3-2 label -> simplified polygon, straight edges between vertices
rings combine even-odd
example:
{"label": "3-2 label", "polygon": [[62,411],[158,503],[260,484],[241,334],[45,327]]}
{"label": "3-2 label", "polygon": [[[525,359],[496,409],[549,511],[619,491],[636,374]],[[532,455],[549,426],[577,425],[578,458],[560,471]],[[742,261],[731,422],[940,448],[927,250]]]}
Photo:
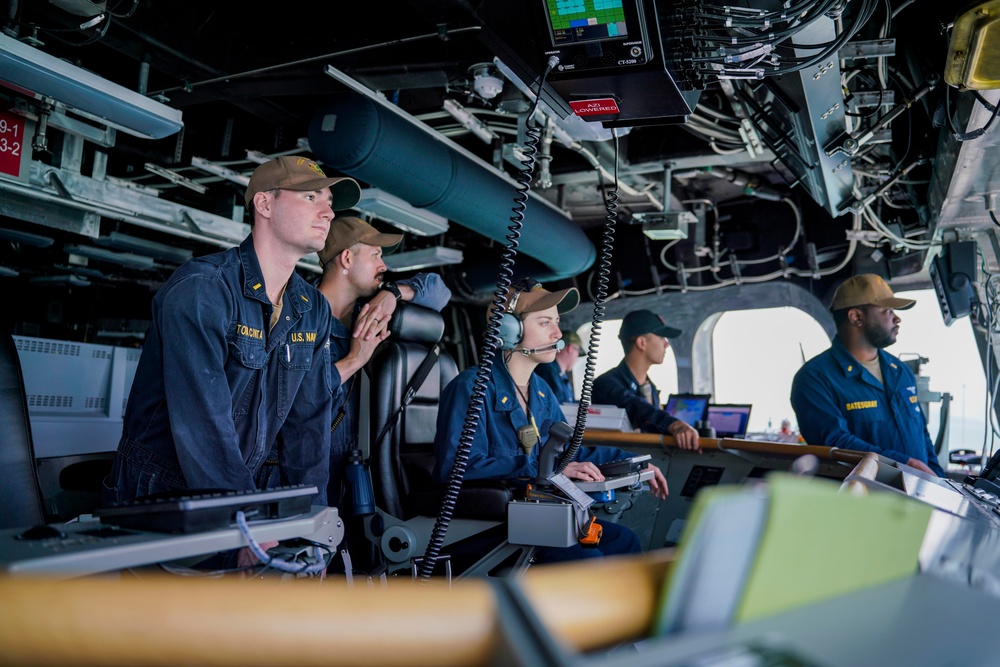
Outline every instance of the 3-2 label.
{"label": "3-2 label", "polygon": [[25,119],[5,111],[0,111],[0,173],[6,174],[16,177],[20,177],[22,155],[24,149]]}

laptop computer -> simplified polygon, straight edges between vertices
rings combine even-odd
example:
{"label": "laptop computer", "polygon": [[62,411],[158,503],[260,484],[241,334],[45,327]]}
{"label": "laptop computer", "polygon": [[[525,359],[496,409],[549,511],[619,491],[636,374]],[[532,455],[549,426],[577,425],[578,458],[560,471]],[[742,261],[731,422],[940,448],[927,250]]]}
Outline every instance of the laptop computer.
{"label": "laptop computer", "polygon": [[707,408],[707,421],[715,430],[717,438],[744,438],[748,428],[751,404],[710,404]]}
{"label": "laptop computer", "polygon": [[670,395],[663,409],[670,415],[692,426],[704,419],[711,398],[710,394],[679,393]]}

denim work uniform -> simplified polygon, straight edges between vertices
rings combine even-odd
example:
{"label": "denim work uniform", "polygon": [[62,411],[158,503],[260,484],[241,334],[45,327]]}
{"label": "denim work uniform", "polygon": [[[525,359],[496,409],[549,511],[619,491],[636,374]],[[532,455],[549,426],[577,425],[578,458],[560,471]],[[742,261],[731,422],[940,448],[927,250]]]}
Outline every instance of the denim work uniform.
{"label": "denim work uniform", "polygon": [[[525,454],[518,440],[517,431],[530,423],[517,398],[516,388],[502,359],[499,355],[493,363],[491,378],[487,385],[480,419],[467,464],[465,479],[501,479],[528,478],[536,476],[540,445],[535,445],[530,454]],[[463,427],[477,369],[471,367],[458,375],[443,391],[437,421],[434,477],[435,481],[446,481],[452,467]],[[532,374],[529,383],[530,409],[537,424],[542,444],[546,443],[551,425],[565,419],[557,401],[544,381]],[[580,447],[575,460],[599,464],[631,456],[621,449],[608,447]]]}
{"label": "denim work uniform", "polygon": [[552,390],[559,403],[574,403],[575,401],[571,379],[568,374],[563,372],[557,361],[541,364],[535,369],[534,373],[539,377],[545,381]]}
{"label": "denim work uniform", "polygon": [[[530,423],[517,399],[516,388],[499,354],[492,367],[491,379],[487,384],[483,407],[468,461],[465,479],[512,479],[536,476],[541,444],[536,444],[528,456],[518,442],[517,430]],[[478,368],[469,368],[457,376],[443,391],[437,422],[434,477],[435,481],[446,481],[452,468],[476,374]],[[639,552],[640,544],[637,535],[628,528],[609,522],[601,522],[604,533],[597,548],[587,548],[578,544],[564,548],[542,547],[535,553],[540,561],[555,562]],[[547,440],[552,423],[565,420],[558,403],[546,384],[533,373],[529,381],[530,410],[535,418],[543,445]],[[579,447],[575,460],[598,464],[632,456],[623,450],[609,447]]]}
{"label": "denim work uniform", "polygon": [[904,464],[912,457],[923,462],[940,476],[944,476],[928,433],[926,418],[919,404],[915,376],[906,364],[881,349],[878,354],[884,385],[857,361],[836,337],[831,348],[808,361],[795,375],[791,391],[791,403],[796,414],[802,436],[810,444],[877,453]]}
{"label": "denim work uniform", "polygon": [[175,272],[152,301],[152,326],[136,370],[124,420],[123,432],[110,480],[116,485],[116,502],[148,494],[181,489],[217,488],[247,491],[267,486],[271,467],[263,465],[269,453],[277,454],[280,484],[313,484],[321,491],[317,503],[326,504],[332,395],[329,347],[331,312],[324,297],[294,272],[285,288],[279,322],[269,331],[271,308],[251,236],[238,247],[190,261]]}
{"label": "denim work uniform", "polygon": [[653,405],[643,397],[637,380],[623,360],[618,366],[598,377],[594,382],[591,401],[595,404],[614,405],[625,409],[632,426],[644,432],[667,434],[669,426],[678,420],[659,407],[659,392],[655,385],[647,378],[650,385]]}
{"label": "denim work uniform", "polygon": [[[331,505],[337,505],[341,491],[344,467],[348,454],[354,449],[358,448],[360,392],[358,373],[354,375],[347,383],[343,383],[335,364],[349,353],[352,334],[338,318],[332,318],[330,339],[331,369],[335,389],[333,399],[333,419],[337,424],[331,435],[330,472],[327,497]],[[441,311],[451,298],[451,292],[439,275],[431,273],[420,273],[409,279],[397,281],[397,284],[407,285],[414,290],[413,304]],[[352,324],[364,304],[357,302],[352,318]]]}

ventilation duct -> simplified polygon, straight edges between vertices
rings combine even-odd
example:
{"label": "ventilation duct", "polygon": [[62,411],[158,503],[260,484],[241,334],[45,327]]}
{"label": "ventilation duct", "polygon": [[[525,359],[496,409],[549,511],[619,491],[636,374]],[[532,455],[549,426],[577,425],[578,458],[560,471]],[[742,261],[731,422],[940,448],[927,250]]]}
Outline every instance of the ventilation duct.
{"label": "ventilation duct", "polygon": [[[448,140],[417,127],[415,121],[387,109],[368,98],[352,93],[333,100],[318,111],[311,124],[309,138],[311,150],[328,166],[395,195],[419,208],[425,208],[488,238],[504,243],[511,214],[516,183],[492,167]],[[596,254],[594,246],[579,227],[564,213],[542,198],[532,195],[528,200],[519,252],[542,263],[550,274],[532,276],[543,281],[577,276],[593,264]],[[519,274],[531,263],[519,263]]]}

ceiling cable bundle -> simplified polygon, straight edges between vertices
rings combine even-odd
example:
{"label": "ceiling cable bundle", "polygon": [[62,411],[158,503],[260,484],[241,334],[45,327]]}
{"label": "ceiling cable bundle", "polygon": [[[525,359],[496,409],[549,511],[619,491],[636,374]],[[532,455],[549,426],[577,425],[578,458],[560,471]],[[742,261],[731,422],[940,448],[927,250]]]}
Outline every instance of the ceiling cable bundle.
{"label": "ceiling cable bundle", "polygon": [[697,29],[687,36],[688,41],[696,45],[697,54],[683,59],[683,65],[695,69],[701,78],[734,79],[760,79],[794,72],[813,66],[834,55],[868,22],[878,5],[878,0],[861,0],[852,6],[852,15],[834,39],[816,44],[796,42],[795,38],[815,22],[825,17],[839,20],[849,7],[845,0],[805,0],[775,11],[725,5],[704,5],[690,14]]}

